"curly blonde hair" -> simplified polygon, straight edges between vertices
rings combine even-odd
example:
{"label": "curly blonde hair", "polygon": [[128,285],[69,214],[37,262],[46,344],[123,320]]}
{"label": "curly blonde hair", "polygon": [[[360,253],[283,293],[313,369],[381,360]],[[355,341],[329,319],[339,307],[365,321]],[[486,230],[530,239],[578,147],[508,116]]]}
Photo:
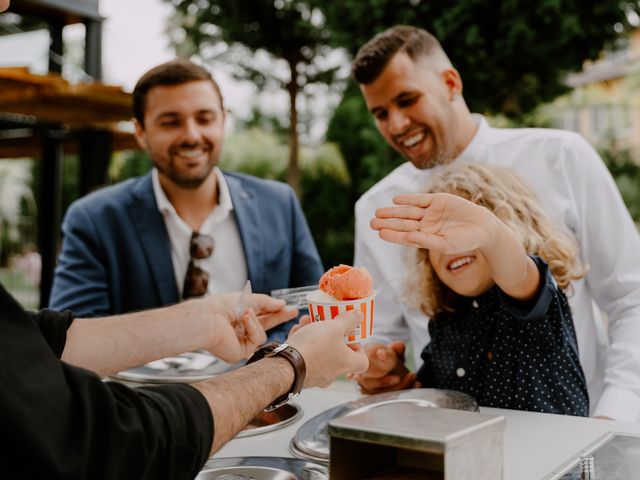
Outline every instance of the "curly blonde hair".
{"label": "curly blonde hair", "polygon": [[[534,193],[517,174],[505,168],[479,164],[453,164],[437,168],[431,177],[426,193],[442,192],[457,195],[490,210],[519,238],[528,254],[538,256],[546,261],[559,287],[563,289],[567,288],[571,281],[584,277],[586,270],[579,258],[579,249],[576,239],[567,229],[554,223],[542,207]],[[423,312],[431,317],[442,311],[453,311],[458,295],[446,286],[436,275],[429,259],[429,251],[425,249],[418,249],[416,268],[410,279],[412,286],[418,285],[416,301]]]}

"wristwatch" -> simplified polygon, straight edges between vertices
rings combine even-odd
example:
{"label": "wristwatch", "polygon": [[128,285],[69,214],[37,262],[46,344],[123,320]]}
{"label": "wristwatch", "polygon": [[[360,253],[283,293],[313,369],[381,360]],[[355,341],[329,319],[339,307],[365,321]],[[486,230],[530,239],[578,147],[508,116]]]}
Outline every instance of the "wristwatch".
{"label": "wristwatch", "polygon": [[256,351],[252,357],[246,363],[247,365],[263,358],[267,358],[276,356],[280,356],[288,360],[294,369],[294,380],[291,388],[288,392],[274,400],[275,401],[265,408],[265,411],[271,411],[285,404],[295,397],[300,394],[303,386],[306,373],[306,367],[305,362],[301,354],[293,347],[286,343],[280,344],[273,342],[265,345]]}

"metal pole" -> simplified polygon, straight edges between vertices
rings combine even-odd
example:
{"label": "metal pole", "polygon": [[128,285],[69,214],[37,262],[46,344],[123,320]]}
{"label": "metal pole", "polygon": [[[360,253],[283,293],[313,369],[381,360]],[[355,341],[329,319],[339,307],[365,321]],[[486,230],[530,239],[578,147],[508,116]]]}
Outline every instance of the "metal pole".
{"label": "metal pole", "polygon": [[42,268],[40,288],[40,309],[48,306],[60,236],[61,213],[63,174],[63,139],[53,131],[47,131],[43,138],[42,149],[41,182],[38,212],[38,245],[42,260]]}
{"label": "metal pole", "polygon": [[86,73],[96,80],[102,79],[102,60],[101,56],[102,50],[102,20],[85,20],[85,69]]}

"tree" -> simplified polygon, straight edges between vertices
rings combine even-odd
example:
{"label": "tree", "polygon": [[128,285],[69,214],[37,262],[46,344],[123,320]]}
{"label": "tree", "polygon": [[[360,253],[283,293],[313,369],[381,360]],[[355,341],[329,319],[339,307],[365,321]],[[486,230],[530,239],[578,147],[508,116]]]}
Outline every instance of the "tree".
{"label": "tree", "polygon": [[440,40],[463,79],[465,98],[473,111],[488,113],[500,113],[510,117],[517,117],[568,90],[563,80],[567,73],[580,70],[585,60],[597,58],[603,50],[629,28],[628,15],[639,11],[638,3],[630,1],[593,0],[587,6],[582,0],[504,0],[497,2],[482,0],[454,0],[437,2],[424,0],[372,0],[365,2],[357,0],[325,1],[311,0],[309,4],[322,8],[332,45],[344,47],[352,54],[376,33],[396,24],[409,24],[424,28],[432,33]]}
{"label": "tree", "polygon": [[[198,2],[187,0],[167,0],[177,10],[180,26],[176,31],[181,44],[186,39],[206,61],[223,55],[239,68],[239,76],[253,80],[260,87],[275,82],[288,92],[290,106],[289,129],[289,163],[287,180],[299,193],[300,177],[299,169],[298,120],[297,99],[303,87],[316,82],[330,84],[336,79],[347,75],[343,59],[330,58],[331,49],[327,44],[327,33],[323,26],[323,16],[319,8],[310,8],[308,2],[289,0],[209,0]],[[285,66],[280,72],[278,66]]]}

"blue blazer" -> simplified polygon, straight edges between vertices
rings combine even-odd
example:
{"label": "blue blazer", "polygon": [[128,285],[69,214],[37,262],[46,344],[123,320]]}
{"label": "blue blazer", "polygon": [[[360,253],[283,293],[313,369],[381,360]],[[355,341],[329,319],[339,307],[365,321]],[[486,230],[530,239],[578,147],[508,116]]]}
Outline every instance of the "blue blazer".
{"label": "blue blazer", "polygon": [[[157,207],[150,173],[100,190],[78,200],[69,207],[63,222],[63,245],[55,272],[49,307],[58,310],[70,310],[82,317],[118,314],[176,303],[180,300],[173,270],[169,240],[162,215]],[[321,261],[299,203],[292,189],[287,184],[236,173],[223,173],[228,185],[241,238],[253,291],[268,294],[274,289],[316,284],[324,270]],[[291,322],[269,331],[269,340],[283,340],[291,326]]]}

